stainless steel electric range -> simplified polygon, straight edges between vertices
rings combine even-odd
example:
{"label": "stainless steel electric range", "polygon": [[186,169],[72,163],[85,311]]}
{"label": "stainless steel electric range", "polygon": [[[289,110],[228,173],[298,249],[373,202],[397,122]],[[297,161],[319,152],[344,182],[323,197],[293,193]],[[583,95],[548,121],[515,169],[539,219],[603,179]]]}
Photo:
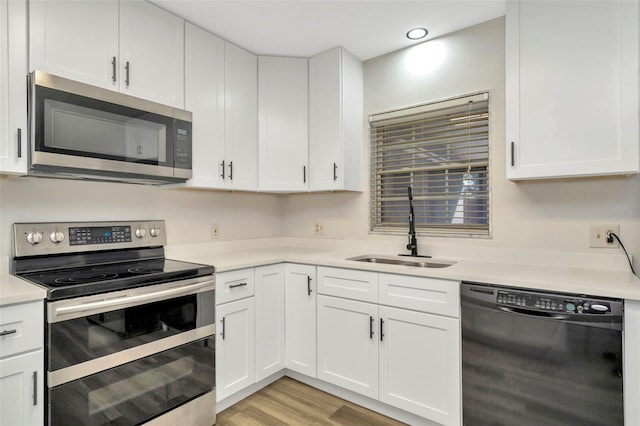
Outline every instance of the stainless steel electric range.
{"label": "stainless steel electric range", "polygon": [[46,418],[48,425],[109,425],[168,424],[213,425],[215,421],[215,283],[213,266],[171,260],[164,257],[165,221],[119,221],[115,222],[52,223],[18,223],[13,226],[15,255],[12,264],[12,273],[47,289],[45,319]]}

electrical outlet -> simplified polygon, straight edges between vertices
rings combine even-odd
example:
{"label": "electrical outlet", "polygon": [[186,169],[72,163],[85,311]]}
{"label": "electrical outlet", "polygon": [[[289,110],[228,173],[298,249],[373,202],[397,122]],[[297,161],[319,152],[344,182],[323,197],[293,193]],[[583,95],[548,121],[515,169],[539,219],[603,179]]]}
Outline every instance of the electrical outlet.
{"label": "electrical outlet", "polygon": [[589,248],[615,248],[619,247],[618,241],[614,238],[612,243],[607,242],[607,232],[610,231],[619,236],[619,225],[591,225],[589,232]]}
{"label": "electrical outlet", "polygon": [[211,238],[214,239],[219,239],[220,237],[220,228],[219,224],[212,224],[211,227]]}
{"label": "electrical outlet", "polygon": [[318,222],[314,223],[314,235],[324,235],[324,224],[321,222]]}

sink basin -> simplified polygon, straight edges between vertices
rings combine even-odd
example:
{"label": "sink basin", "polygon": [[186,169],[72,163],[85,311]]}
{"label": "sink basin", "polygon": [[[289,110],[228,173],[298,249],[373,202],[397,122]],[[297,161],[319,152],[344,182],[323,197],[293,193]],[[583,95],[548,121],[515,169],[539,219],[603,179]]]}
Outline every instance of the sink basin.
{"label": "sink basin", "polygon": [[417,258],[409,257],[405,258],[399,257],[391,257],[367,255],[353,257],[345,259],[347,260],[383,264],[406,266],[425,268],[443,268],[448,267],[456,263],[452,261],[438,261],[426,258]]}

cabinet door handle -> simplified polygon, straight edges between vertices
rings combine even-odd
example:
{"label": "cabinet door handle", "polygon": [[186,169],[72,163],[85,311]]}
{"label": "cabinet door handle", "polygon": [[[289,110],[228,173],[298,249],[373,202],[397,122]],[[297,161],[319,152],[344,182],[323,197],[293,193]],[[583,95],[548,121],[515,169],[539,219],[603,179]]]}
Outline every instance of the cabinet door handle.
{"label": "cabinet door handle", "polygon": [[37,371],[34,371],[32,376],[33,384],[33,406],[37,406],[38,402],[37,395],[38,385],[37,387],[38,382],[37,375]]}
{"label": "cabinet door handle", "polygon": [[515,142],[512,141],[510,145],[511,162],[511,166],[514,167],[515,165]]}
{"label": "cabinet door handle", "polygon": [[224,316],[221,320],[222,328],[221,333],[221,337],[224,341],[225,337],[225,318]]}
{"label": "cabinet door handle", "polygon": [[308,285],[308,295],[310,296],[312,292],[311,285],[311,281],[312,279],[309,275],[308,277],[307,283]]}
{"label": "cabinet door handle", "polygon": [[246,282],[243,283],[235,284],[230,285],[229,288],[234,288],[246,286],[249,284]]}
{"label": "cabinet door handle", "polygon": [[22,154],[22,132],[21,128],[18,128],[17,131],[17,157],[20,158],[21,158]]}
{"label": "cabinet door handle", "polygon": [[129,86],[130,82],[130,63],[131,62],[127,61],[125,67],[126,74],[125,77],[125,83],[127,87]]}
{"label": "cabinet door handle", "polygon": [[18,331],[15,329],[11,329],[13,330],[2,330],[4,331],[0,332],[0,336],[4,336],[16,333]]}
{"label": "cabinet door handle", "polygon": [[229,168],[230,172],[228,177],[229,177],[230,180],[233,180],[233,162],[231,162],[233,161],[229,162]]}
{"label": "cabinet door handle", "polygon": [[380,320],[380,340],[382,343],[384,335],[383,332],[383,327],[384,321],[381,317]]}
{"label": "cabinet door handle", "polygon": [[111,61],[112,67],[112,80],[115,84],[116,80],[116,58],[114,55],[112,58],[112,63]]}
{"label": "cabinet door handle", "polygon": [[338,177],[337,174],[337,163],[333,163],[333,180],[336,181]]}
{"label": "cabinet door handle", "polygon": [[222,174],[220,176],[224,181],[225,177],[225,162],[224,160],[219,164],[221,164],[222,170]]}
{"label": "cabinet door handle", "polygon": [[374,333],[373,327],[374,319],[371,315],[370,318],[370,339],[373,339]]}
{"label": "cabinet door handle", "polygon": [[306,166],[303,166],[303,183],[306,183]]}

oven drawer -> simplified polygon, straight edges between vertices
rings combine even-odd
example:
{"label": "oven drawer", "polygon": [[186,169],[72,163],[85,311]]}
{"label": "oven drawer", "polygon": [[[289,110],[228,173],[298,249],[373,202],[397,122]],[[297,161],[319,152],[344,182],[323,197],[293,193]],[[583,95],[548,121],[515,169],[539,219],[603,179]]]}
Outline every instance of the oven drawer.
{"label": "oven drawer", "polygon": [[0,358],[11,356],[20,353],[41,348],[43,344],[44,336],[44,310],[42,301],[27,303],[5,306],[0,308]]}
{"label": "oven drawer", "polygon": [[[140,424],[181,405],[213,391],[215,387],[215,336],[209,337],[155,354],[48,389],[50,426],[63,425],[129,425]],[[215,408],[212,407],[211,420],[215,421]]]}
{"label": "oven drawer", "polygon": [[248,268],[216,274],[216,304],[218,305],[248,297],[254,296],[255,292],[255,285],[254,268]]}

